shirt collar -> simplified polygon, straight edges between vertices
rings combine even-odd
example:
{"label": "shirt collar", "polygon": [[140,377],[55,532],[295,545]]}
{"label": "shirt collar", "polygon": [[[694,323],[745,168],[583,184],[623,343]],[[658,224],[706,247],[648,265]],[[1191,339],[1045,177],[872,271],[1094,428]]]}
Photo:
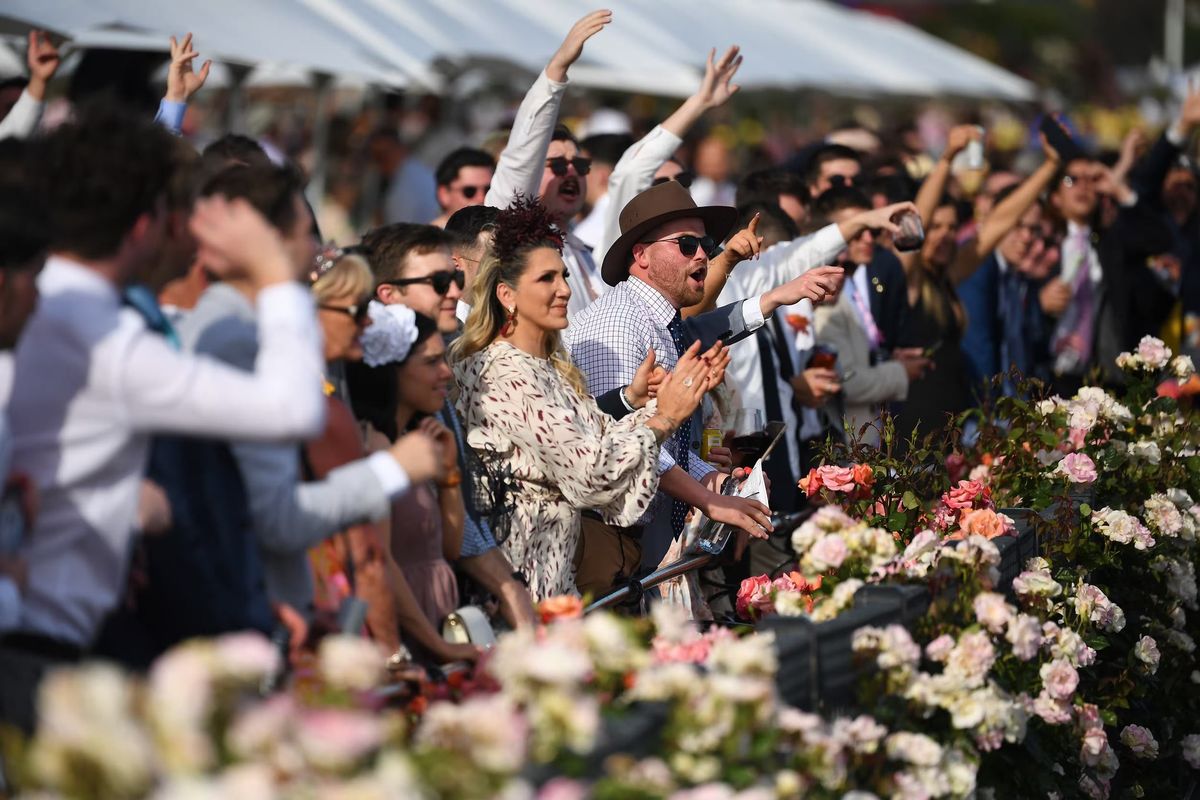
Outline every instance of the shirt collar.
{"label": "shirt collar", "polygon": [[47,295],[69,291],[86,293],[109,299],[118,305],[120,301],[120,292],[117,286],[94,270],[63,256],[53,255],[48,257],[38,277],[37,284],[40,292]]}
{"label": "shirt collar", "polygon": [[1069,220],[1067,222],[1067,228],[1068,238],[1082,232],[1085,236],[1090,235],[1090,226],[1085,225],[1081,225]]}
{"label": "shirt collar", "polygon": [[1000,274],[1003,275],[1008,273],[1010,266],[998,249],[994,251],[994,252]]}
{"label": "shirt collar", "polygon": [[674,319],[679,311],[657,290],[638,278],[630,276],[625,282],[630,292],[643,301],[649,311],[652,320],[665,327]]}

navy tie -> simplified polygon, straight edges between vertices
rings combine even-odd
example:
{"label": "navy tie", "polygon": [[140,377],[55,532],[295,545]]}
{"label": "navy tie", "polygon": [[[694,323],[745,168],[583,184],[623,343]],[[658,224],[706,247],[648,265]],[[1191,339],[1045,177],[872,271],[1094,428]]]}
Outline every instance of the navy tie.
{"label": "navy tie", "polygon": [[[691,434],[691,417],[681,421],[678,430],[671,440],[673,447],[672,455],[679,466],[686,471],[688,470]],[[681,357],[687,348],[685,340],[682,320],[678,310],[667,328],[671,335],[677,358]],[[682,532],[689,508],[688,504],[675,499],[672,506],[671,519],[672,531],[677,536]]]}

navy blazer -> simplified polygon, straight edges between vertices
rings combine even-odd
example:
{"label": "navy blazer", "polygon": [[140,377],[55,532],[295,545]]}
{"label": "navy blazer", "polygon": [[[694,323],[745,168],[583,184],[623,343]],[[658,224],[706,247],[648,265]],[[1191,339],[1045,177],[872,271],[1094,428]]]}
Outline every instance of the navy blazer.
{"label": "navy blazer", "polygon": [[873,258],[868,267],[871,312],[883,337],[882,349],[888,351],[896,346],[903,328],[908,309],[907,284],[903,267],[897,256],[887,248],[877,247]]}

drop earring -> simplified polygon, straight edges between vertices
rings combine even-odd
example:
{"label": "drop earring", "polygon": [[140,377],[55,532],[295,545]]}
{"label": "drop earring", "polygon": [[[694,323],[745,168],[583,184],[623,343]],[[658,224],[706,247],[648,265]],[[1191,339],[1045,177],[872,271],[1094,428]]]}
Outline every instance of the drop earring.
{"label": "drop earring", "polygon": [[516,322],[516,311],[515,307],[507,308],[507,318],[500,332],[501,337],[505,337],[510,336],[515,328]]}

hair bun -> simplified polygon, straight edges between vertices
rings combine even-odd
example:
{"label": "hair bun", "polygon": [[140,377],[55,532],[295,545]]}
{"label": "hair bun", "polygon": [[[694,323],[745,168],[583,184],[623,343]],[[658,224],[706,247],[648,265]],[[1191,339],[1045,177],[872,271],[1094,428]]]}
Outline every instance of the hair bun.
{"label": "hair bun", "polygon": [[502,262],[506,262],[522,249],[537,246],[550,246],[561,252],[565,235],[552,220],[544,205],[536,199],[518,193],[509,207],[500,211],[495,220],[496,228],[492,246],[495,256]]}

